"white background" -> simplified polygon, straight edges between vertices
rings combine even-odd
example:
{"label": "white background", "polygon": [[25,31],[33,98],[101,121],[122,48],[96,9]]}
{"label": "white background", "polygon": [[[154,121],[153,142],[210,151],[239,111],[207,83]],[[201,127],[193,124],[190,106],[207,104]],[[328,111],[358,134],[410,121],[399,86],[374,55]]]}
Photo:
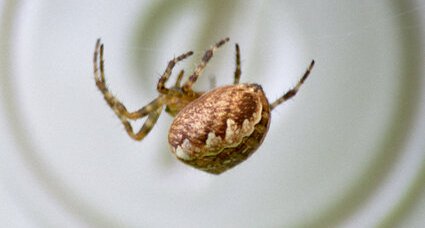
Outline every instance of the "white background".
{"label": "white background", "polygon": [[[113,3],[101,1],[12,1],[2,0],[0,8],[0,227],[217,227],[370,227],[375,226],[420,227],[425,225],[425,83],[424,76],[425,4],[420,1],[249,1],[130,1]],[[258,151],[247,161],[220,176],[209,175],[178,162],[167,149],[167,128],[173,119],[164,113],[151,133],[140,143],[130,139],[95,87],[92,72],[92,55],[96,39],[100,37],[105,44],[106,76],[111,90],[133,111],[156,97],[156,81],[171,58],[189,50],[194,50],[196,55],[176,66],[189,74],[208,46],[228,35],[232,40],[217,52],[196,88],[200,90],[209,89],[209,79],[214,77],[218,85],[231,84],[234,67],[234,42],[240,43],[242,58],[242,82],[261,83],[270,101],[276,99],[295,83],[313,58],[317,63],[310,77],[295,98],[274,110],[268,136]]]}

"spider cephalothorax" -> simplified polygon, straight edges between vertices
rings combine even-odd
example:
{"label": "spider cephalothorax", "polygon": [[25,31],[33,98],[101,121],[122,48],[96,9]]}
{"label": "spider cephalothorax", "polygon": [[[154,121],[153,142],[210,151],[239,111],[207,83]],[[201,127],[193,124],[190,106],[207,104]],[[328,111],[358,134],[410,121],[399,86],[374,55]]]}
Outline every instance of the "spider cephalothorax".
{"label": "spider cephalothorax", "polygon": [[[200,64],[196,67],[193,73],[183,85],[180,85],[185,72],[181,70],[173,87],[166,89],[165,84],[169,78],[176,63],[192,55],[192,50],[171,60],[156,87],[160,95],[147,105],[134,112],[128,112],[124,105],[114,96],[110,93],[105,80],[103,54],[103,45],[97,40],[94,56],[94,72],[96,84],[108,104],[114,111],[123,124],[129,136],[136,140],[142,140],[149,132],[156,122],[164,106],[166,112],[175,117],[168,134],[168,139],[171,150],[179,160],[196,168],[215,174],[219,174],[247,159],[261,144],[268,130],[270,122],[270,113],[275,107],[294,96],[308,76],[314,65],[314,59],[304,74],[298,82],[296,86],[272,103],[269,103],[260,84],[239,83],[241,72],[239,47],[236,43],[236,67],[233,85],[219,87],[207,92],[195,92],[192,87],[202,73],[215,51],[230,39],[226,38],[221,40],[205,52]],[[139,131],[135,132],[129,121],[147,117],[147,119]],[[100,54],[100,61],[97,60]]]}

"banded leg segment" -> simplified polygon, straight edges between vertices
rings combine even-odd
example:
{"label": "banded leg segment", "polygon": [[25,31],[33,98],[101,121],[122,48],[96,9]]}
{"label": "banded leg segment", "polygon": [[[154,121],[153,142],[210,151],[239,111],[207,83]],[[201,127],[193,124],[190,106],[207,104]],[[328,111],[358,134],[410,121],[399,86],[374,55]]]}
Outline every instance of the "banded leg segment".
{"label": "banded leg segment", "polygon": [[[99,38],[96,43],[96,47],[95,49],[93,61],[94,69],[94,74],[96,85],[100,91],[103,95],[107,103],[110,107],[115,113],[119,119],[133,119],[133,120],[142,118],[146,116],[150,112],[157,109],[163,105],[163,100],[162,96],[159,97],[151,102],[147,105],[140,109],[134,112],[128,112],[124,104],[115,97],[109,90],[106,84],[105,76],[104,63],[103,53],[104,47],[100,42]],[[98,56],[100,56],[99,63],[100,61],[100,72],[99,74],[98,61]]]}
{"label": "banded leg segment", "polygon": [[[169,89],[165,87],[165,84],[169,78],[172,72],[172,70],[176,64],[178,62],[183,60],[188,57],[192,55],[194,53],[191,51],[188,52],[183,54],[175,58],[170,61],[169,62],[165,71],[159,80],[157,86],[157,91],[162,94],[167,94],[169,93]],[[182,76],[183,78],[183,71],[181,71],[179,75],[176,83],[180,83],[181,79]]]}
{"label": "banded leg segment", "polygon": [[156,123],[159,117],[162,110],[162,106],[160,107],[154,111],[150,112],[146,120],[143,125],[137,133],[135,133],[131,125],[127,119],[120,119],[125,128],[126,131],[129,136],[135,140],[139,141],[143,139],[152,129],[153,127]]}
{"label": "banded leg segment", "polygon": [[181,70],[178,75],[174,86],[178,88],[180,88],[181,84],[181,81],[184,75],[184,70]]}
{"label": "banded leg segment", "polygon": [[194,84],[197,80],[200,75],[201,75],[210,59],[211,59],[213,55],[216,50],[230,40],[228,39],[230,38],[225,38],[216,43],[216,44],[205,52],[200,64],[195,68],[194,72],[184,84],[182,87],[183,92],[188,93],[192,90],[193,83]]}
{"label": "banded leg segment", "polygon": [[[110,107],[120,119],[125,118],[130,115],[125,107],[109,90],[106,84],[105,74],[104,67],[104,58],[103,60],[104,46],[100,42],[99,38],[96,43],[93,61],[94,71],[94,76],[97,87],[104,97],[105,100]],[[100,58],[98,63],[98,57]],[[101,67],[98,67],[99,63]],[[99,73],[99,68],[101,69]]]}
{"label": "banded leg segment", "polygon": [[[155,124],[161,112],[164,101],[164,97],[162,95],[155,99],[147,105],[138,110],[134,112],[128,112],[126,108],[109,90],[106,84],[104,69],[103,48],[103,44],[100,43],[100,39],[98,39],[96,44],[93,61],[94,71],[94,76],[97,87],[103,95],[107,103],[121,121],[130,137],[136,140],[141,140],[148,134]],[[135,134],[129,120],[134,120],[139,119],[144,117],[148,116],[145,122],[139,131]],[[98,66],[100,61],[100,67]],[[100,59],[98,60],[99,55]]]}
{"label": "banded leg segment", "polygon": [[296,86],[291,89],[288,91],[282,96],[272,103],[270,105],[270,109],[272,110],[277,106],[286,101],[290,99],[294,96],[295,96],[301,86],[308,77],[311,71],[314,66],[315,62],[313,59],[312,61],[302,77],[300,79],[296,85]]}
{"label": "banded leg segment", "polygon": [[236,53],[236,68],[234,74],[234,83],[233,83],[234,85],[239,84],[241,74],[241,70],[240,55],[240,49],[238,44],[235,45]]}

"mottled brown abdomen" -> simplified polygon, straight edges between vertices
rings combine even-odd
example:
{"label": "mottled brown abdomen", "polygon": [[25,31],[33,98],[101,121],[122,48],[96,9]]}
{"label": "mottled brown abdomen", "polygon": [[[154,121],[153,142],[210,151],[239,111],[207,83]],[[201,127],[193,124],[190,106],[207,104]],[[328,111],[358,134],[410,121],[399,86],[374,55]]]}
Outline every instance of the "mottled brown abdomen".
{"label": "mottled brown abdomen", "polygon": [[261,144],[267,132],[270,121],[270,109],[269,104],[261,86],[254,84],[237,84],[239,85],[226,86],[220,87],[204,94],[181,110],[175,118],[170,128],[168,137],[170,146],[177,158],[187,164],[210,173],[218,174],[238,164],[248,158]]}

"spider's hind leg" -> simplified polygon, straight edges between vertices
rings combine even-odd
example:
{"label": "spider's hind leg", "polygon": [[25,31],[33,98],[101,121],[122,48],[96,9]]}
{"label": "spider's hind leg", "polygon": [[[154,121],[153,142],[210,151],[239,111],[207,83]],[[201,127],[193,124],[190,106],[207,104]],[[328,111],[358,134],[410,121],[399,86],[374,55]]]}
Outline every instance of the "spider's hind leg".
{"label": "spider's hind leg", "polygon": [[234,74],[234,83],[233,83],[234,85],[239,84],[240,79],[241,75],[241,71],[240,54],[240,49],[238,44],[235,45],[236,53],[236,68]]}
{"label": "spider's hind leg", "polygon": [[272,103],[270,105],[270,109],[272,110],[277,106],[286,101],[290,99],[294,96],[295,96],[301,86],[307,78],[309,75],[311,71],[314,66],[315,62],[313,59],[312,61],[302,77],[300,79],[296,85],[296,86],[291,89],[288,91],[282,96]]}

